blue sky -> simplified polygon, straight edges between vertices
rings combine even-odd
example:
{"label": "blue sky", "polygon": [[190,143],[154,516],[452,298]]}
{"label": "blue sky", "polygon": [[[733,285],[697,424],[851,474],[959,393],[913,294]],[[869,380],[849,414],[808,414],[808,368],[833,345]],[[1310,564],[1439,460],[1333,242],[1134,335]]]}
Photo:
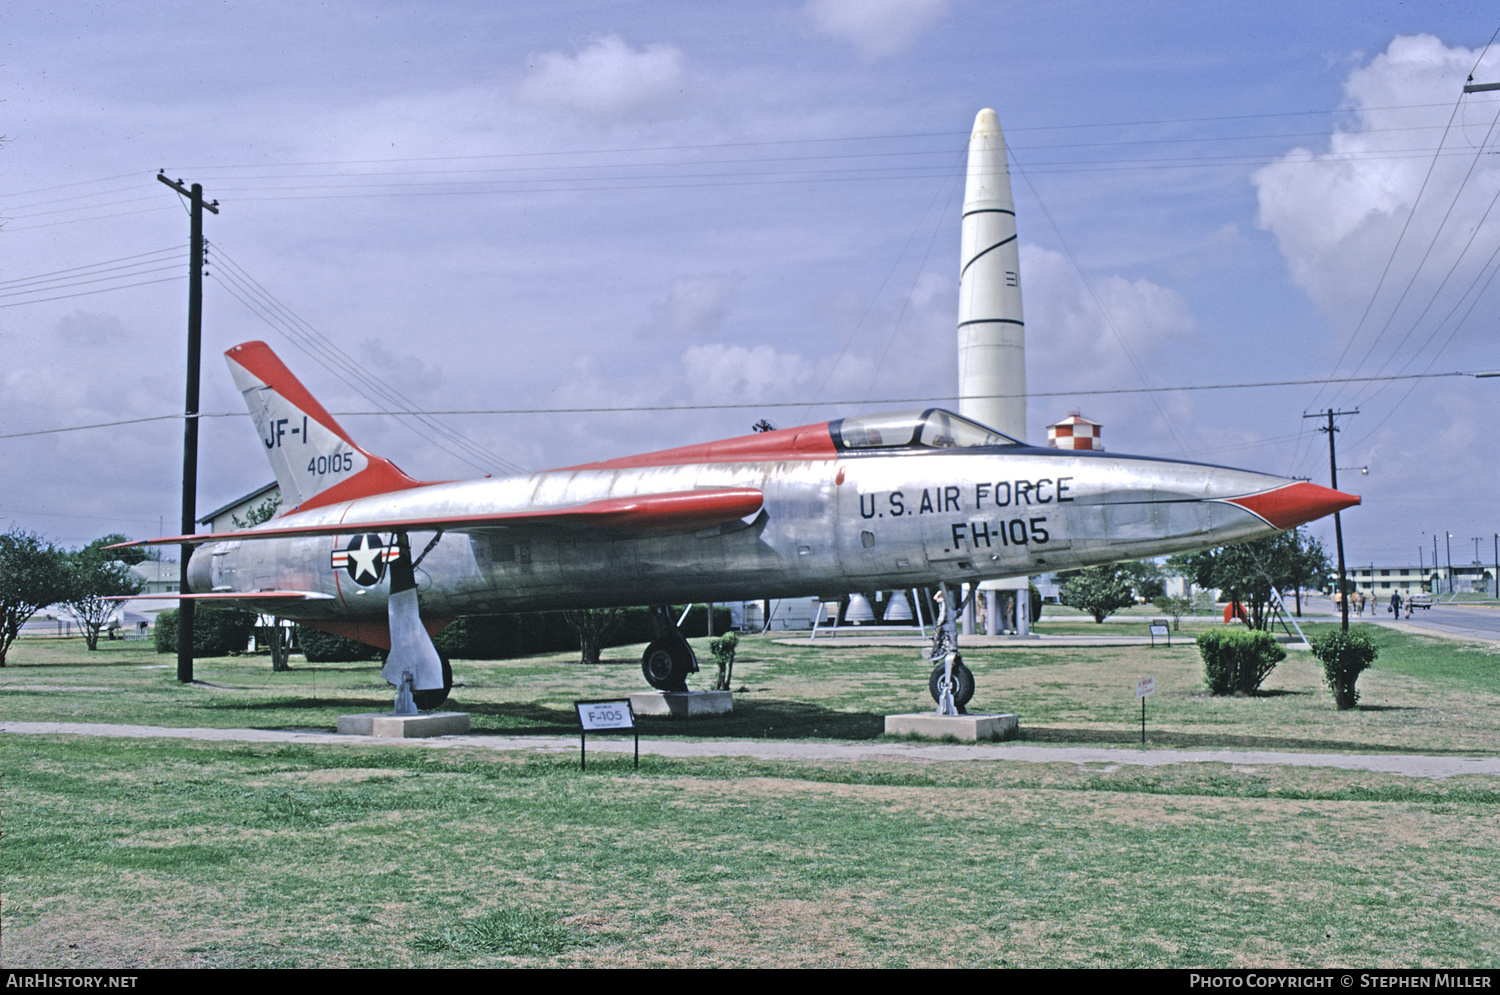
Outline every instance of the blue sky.
{"label": "blue sky", "polygon": [[[1455,559],[1489,558],[1499,521],[1495,419],[1500,381],[1458,377],[1353,384],[1139,394],[1108,390],[1499,369],[1500,287],[1492,287],[1500,218],[1485,213],[1500,187],[1496,94],[1459,98],[1463,80],[1500,24],[1490,4],[1047,4],[802,0],[787,3],[293,4],[10,6],[5,15],[0,163],[4,282],[67,271],[45,283],[6,283],[0,316],[0,519],[76,545],[107,531],[146,536],[177,519],[181,427],[169,419],[39,436],[14,433],[170,415],[182,402],[186,213],[154,171],[202,184],[222,209],[209,219],[202,410],[203,424],[199,510],[208,510],[270,479],[219,353],[241,340],[265,338],[333,412],[390,408],[355,391],[285,334],[294,317],[421,410],[611,408],[607,412],[456,415],[441,420],[482,449],[440,448],[407,417],[349,415],[342,420],[362,443],[426,479],[543,468],[742,433],[760,416],[784,426],[954,394],[959,199],[966,135],[978,109],[995,106],[1011,143],[1028,329],[1029,436],[1075,409],[1103,423],[1108,447],[1328,480],[1326,440],[1301,415],[1330,406],[1361,409],[1340,424],[1341,484],[1366,498],[1344,518],[1350,561],[1408,562],[1452,531]],[[1490,50],[1475,78],[1500,80],[1500,50]]]}

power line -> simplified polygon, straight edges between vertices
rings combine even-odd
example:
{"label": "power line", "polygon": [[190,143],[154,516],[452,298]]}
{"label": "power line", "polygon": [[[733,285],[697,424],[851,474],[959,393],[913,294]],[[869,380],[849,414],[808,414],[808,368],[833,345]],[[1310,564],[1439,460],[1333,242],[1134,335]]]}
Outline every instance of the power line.
{"label": "power line", "polygon": [[[1464,96],[1462,94],[1453,102],[1451,111],[1437,150],[1435,152],[1424,176],[1420,187],[1388,257],[1375,287],[1365,308],[1333,366],[1335,373],[1340,368],[1360,334],[1388,277],[1397,254],[1410,228],[1413,219],[1431,180],[1449,133],[1461,107],[1464,103]],[[1483,150],[1483,144],[1475,152],[1474,158],[1454,200],[1455,204],[1458,195],[1462,190],[1478,161],[1478,156]],[[1386,328],[1394,317],[1395,310],[1394,308],[1370,349],[1372,351],[1383,335]],[[1420,263],[1417,270],[1413,272],[1411,279],[1407,285],[1408,291],[1421,268]],[[1488,43],[1476,62],[1474,68],[1478,67],[1489,47]],[[1313,404],[1317,404],[1323,393],[1321,387],[1314,397]],[[1437,233],[1435,233],[1428,249],[1429,254],[1432,245],[1436,243]],[[1302,458],[1299,452],[1293,463],[1300,463]],[[1362,358],[1360,364],[1355,365],[1356,370],[1364,363]],[[1331,441],[1332,435],[1332,430],[1330,427],[1329,432]],[[1428,258],[1424,253],[1423,262]],[[1491,133],[1495,125],[1491,123]],[[1400,297],[1405,298],[1405,290]],[[1449,210],[1451,214],[1452,205],[1450,204]],[[1472,79],[1472,68],[1469,75]],[[1395,308],[1399,308],[1399,300]],[[1443,226],[1439,225],[1439,232]],[[1333,399],[1337,400],[1337,393]],[[1386,420],[1382,419],[1380,425]],[[1368,350],[1365,359],[1369,354]],[[1496,34],[1500,34],[1499,29]],[[1496,120],[1500,120],[1499,115]],[[1381,368],[1385,368],[1383,363]],[[1389,412],[1386,417],[1390,416]]]}
{"label": "power line", "polygon": [[[278,168],[305,166],[369,165],[389,163],[462,161],[550,157],[572,155],[596,155],[734,148],[767,147],[926,138],[967,139],[968,131],[941,131],[752,141],[502,153],[485,153],[445,156],[395,157],[376,159],[322,160],[218,165],[208,164],[173,168],[201,170]],[[1308,116],[1345,115],[1349,110],[1323,108],[1299,111],[1111,122],[1095,122],[1007,128],[1007,134],[1014,134],[1099,128],[1121,128]],[[1414,110],[1450,106],[1447,102],[1361,107],[1360,113],[1394,110]]]}
{"label": "power line", "polygon": [[6,308],[93,295],[137,287],[177,281],[187,278],[185,273],[181,275],[105,288],[31,300],[17,301],[0,304],[0,308]]}
{"label": "power line", "polygon": [[[1443,231],[1452,216],[1453,212],[1477,165],[1484,145],[1488,143],[1496,128],[1500,123],[1500,113],[1491,123],[1484,141],[1471,159],[1469,167],[1455,192],[1444,214],[1421,257],[1411,274],[1391,310],[1386,320],[1366,351],[1354,368],[1357,370],[1363,368],[1386,334],[1427,263]],[[1475,225],[1468,241],[1453,265],[1455,269],[1472,245],[1482,223],[1482,218],[1480,223]],[[1429,300],[1428,308],[1446,284],[1448,278],[1445,277]],[[1406,340],[1405,336],[1392,352],[1392,359]],[[1413,323],[1413,329],[1427,311],[1426,307]],[[1486,218],[1490,212],[1486,211]],[[1382,363],[1381,368],[1386,364]]]}
{"label": "power line", "polygon": [[[918,404],[930,406],[932,402],[1012,397],[1017,395],[930,395],[922,397],[905,397],[868,400],[809,400],[678,405],[631,405],[584,407],[403,410],[349,410],[329,412],[338,417],[391,416],[443,416],[593,414],[731,410],[806,407],[857,407],[875,405]],[[1243,383],[1032,392],[1023,395],[1030,398],[1075,397],[1210,390],[1252,389],[1370,380],[1410,380],[1478,376],[1472,371],[1392,375],[1381,377],[1355,377],[1252,382]],[[28,437],[159,421],[182,419],[181,413],[82,425],[0,434],[0,439]],[[248,417],[244,412],[198,413],[197,418],[225,418]]]}
{"label": "power line", "polygon": [[90,221],[103,220],[136,215],[146,213],[154,213],[173,209],[168,206],[157,206],[131,211],[117,212],[100,215],[93,215],[65,220],[46,222],[38,224],[17,226],[7,225],[4,230],[8,233],[74,224]]}
{"label": "power line", "polygon": [[275,297],[227,254],[220,250],[216,256],[225,263],[220,272],[221,283],[233,296],[274,329],[286,337],[354,390],[378,405],[396,408],[417,418],[424,428],[410,427],[440,449],[480,470],[498,466],[516,472],[525,472],[523,468],[420,411],[410,399],[365,368]]}
{"label": "power line", "polygon": [[180,254],[186,251],[181,246],[171,246],[156,250],[97,262],[80,266],[37,274],[31,276],[0,281],[0,287],[6,287],[82,271],[100,271],[101,267],[172,253]]}
{"label": "power line", "polygon": [[[70,287],[86,287],[90,284],[100,284],[117,279],[129,279],[138,276],[149,276],[153,273],[164,273],[168,270],[177,269],[176,260],[154,260],[149,263],[137,263],[133,266],[115,266],[110,269],[133,270],[128,273],[116,273],[110,276],[92,276],[86,279],[77,276],[71,279],[49,279],[49,281],[39,281],[39,287],[31,287],[26,290],[14,290],[0,291],[0,297],[25,297],[29,294],[48,294],[55,290],[66,290]],[[172,266],[156,266],[156,263],[172,263]]]}
{"label": "power line", "polygon": [[[1101,315],[1115,337],[1141,383],[1146,386],[1149,382],[1128,341],[1115,322],[1113,316],[1104,305],[1091,280],[1078,262],[1060,229],[1030,178],[1029,172],[1022,167],[1018,159],[1013,155],[1009,158],[1021,174],[1038,205]],[[1181,451],[1186,453],[1187,448],[1173,423],[1153,391],[1151,398],[1164,424]]]}

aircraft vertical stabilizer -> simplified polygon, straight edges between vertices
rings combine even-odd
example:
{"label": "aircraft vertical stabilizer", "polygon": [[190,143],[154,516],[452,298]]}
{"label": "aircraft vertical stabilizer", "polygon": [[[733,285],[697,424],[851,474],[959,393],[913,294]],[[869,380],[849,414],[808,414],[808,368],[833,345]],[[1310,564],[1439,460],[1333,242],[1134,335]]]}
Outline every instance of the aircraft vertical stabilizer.
{"label": "aircraft vertical stabilizer", "polygon": [[389,461],[361,449],[264,342],[254,341],[235,346],[224,354],[237,387],[242,393],[283,495],[283,509],[302,510],[379,493],[423,486]]}

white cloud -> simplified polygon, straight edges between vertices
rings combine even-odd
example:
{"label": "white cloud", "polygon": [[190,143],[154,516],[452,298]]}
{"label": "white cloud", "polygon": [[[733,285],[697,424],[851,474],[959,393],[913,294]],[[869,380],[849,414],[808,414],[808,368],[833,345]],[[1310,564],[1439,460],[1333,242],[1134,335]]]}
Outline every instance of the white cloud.
{"label": "white cloud", "polygon": [[895,54],[909,47],[922,34],[948,13],[949,0],[810,0],[805,10],[819,30],[850,43],[864,60],[868,61]]}
{"label": "white cloud", "polygon": [[[1431,289],[1458,256],[1500,183],[1500,164],[1485,156],[1466,182],[1465,177],[1495,115],[1494,103],[1467,98],[1445,139],[1445,154],[1434,162],[1432,154],[1452,112],[1452,106],[1478,54],[1426,35],[1396,38],[1383,53],[1351,71],[1345,83],[1346,101],[1355,118],[1351,127],[1331,133],[1326,152],[1298,148],[1255,173],[1260,227],[1275,234],[1294,281],[1338,324],[1350,328],[1359,320],[1398,239],[1403,241],[1383,291],[1393,303],[1430,244],[1433,251],[1422,272],[1436,275],[1427,286]],[[1483,259],[1494,246],[1498,219],[1492,216],[1470,252]],[[1488,79],[1500,72],[1500,55],[1497,51],[1475,77]],[[1463,186],[1451,220],[1439,234],[1438,225]]]}
{"label": "white cloud", "polygon": [[364,364],[385,382],[403,394],[414,397],[430,395],[441,386],[444,378],[442,369],[418,356],[410,355],[397,355],[385,342],[373,337],[368,337],[359,343]]}
{"label": "white cloud", "polygon": [[59,339],[68,347],[93,347],[117,345],[133,337],[118,316],[76,310],[60,317],[56,324],[56,332]]}
{"label": "white cloud", "polygon": [[1196,337],[1200,326],[1185,300],[1174,291],[1144,279],[1129,280],[1116,274],[1092,279],[1098,303],[1062,253],[1023,244],[1021,250],[1027,332],[1029,386],[1033,389],[1056,389],[1066,387],[1129,387],[1141,385],[1130,358],[1146,367],[1167,344]]}
{"label": "white cloud", "polygon": [[611,35],[596,40],[573,56],[558,52],[548,52],[530,57],[531,74],[518,87],[517,99],[540,109],[558,111],[594,120],[645,119],[673,115],[684,101],[687,85],[682,53],[671,45],[653,44],[636,51],[618,36]]}
{"label": "white cloud", "polygon": [[789,394],[802,395],[797,388],[805,388],[813,381],[814,367],[802,356],[779,352],[769,345],[746,346],[713,343],[690,347],[680,358],[686,385],[698,402],[716,401],[728,403],[783,398]]}
{"label": "white cloud", "polygon": [[1113,275],[1092,278],[1093,295],[1063,254],[1023,243],[1021,253],[1027,333],[1028,388],[1032,393],[1079,390],[1080,398],[1038,397],[1028,404],[1029,439],[1044,443],[1046,426],[1076,409],[1105,424],[1105,447],[1127,452],[1172,451],[1194,417],[1193,400],[1186,394],[1159,395],[1155,400],[1140,394],[1087,398],[1084,391],[1161,385],[1161,378],[1152,375],[1172,345],[1184,345],[1199,335],[1199,323],[1182,295],[1150,281]]}
{"label": "white cloud", "polygon": [[647,337],[665,336],[678,337],[706,337],[716,332],[723,324],[730,302],[743,279],[737,273],[710,273],[701,275],[683,276],[672,279],[667,297],[652,302],[652,318],[638,330],[638,334]]}

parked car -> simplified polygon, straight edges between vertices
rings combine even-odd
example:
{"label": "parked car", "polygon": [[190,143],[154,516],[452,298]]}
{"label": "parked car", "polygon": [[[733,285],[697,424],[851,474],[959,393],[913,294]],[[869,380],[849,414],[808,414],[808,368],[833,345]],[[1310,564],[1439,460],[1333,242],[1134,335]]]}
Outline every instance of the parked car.
{"label": "parked car", "polygon": [[1408,596],[1407,603],[1413,608],[1431,609],[1432,605],[1432,599],[1430,594],[1416,594]]}

